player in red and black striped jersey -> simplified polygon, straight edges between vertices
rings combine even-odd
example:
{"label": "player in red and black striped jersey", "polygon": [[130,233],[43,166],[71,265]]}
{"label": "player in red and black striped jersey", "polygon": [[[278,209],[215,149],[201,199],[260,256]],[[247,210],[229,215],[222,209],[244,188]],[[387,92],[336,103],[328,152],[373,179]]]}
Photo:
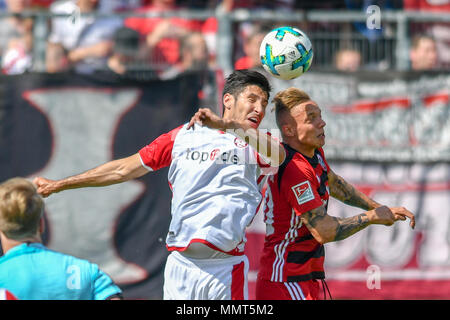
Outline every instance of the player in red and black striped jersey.
{"label": "player in red and black striped jersey", "polygon": [[[290,88],[278,93],[274,99],[277,124],[281,132],[286,152],[286,159],[279,169],[277,174],[269,178],[265,198],[265,211],[266,234],[256,288],[256,299],[270,300],[281,299],[294,300],[319,299],[319,279],[326,286],[323,266],[325,255],[324,244],[328,242],[342,240],[372,224],[392,225],[395,221],[409,218],[411,227],[415,227],[415,219],[413,214],[403,207],[395,207],[389,208],[376,202],[365,195],[332,171],[327,162],[322,148],[325,143],[324,122],[321,116],[321,111],[317,104],[304,92],[295,88]],[[349,218],[338,218],[326,214],[329,195],[349,205],[358,207],[368,211]]]}

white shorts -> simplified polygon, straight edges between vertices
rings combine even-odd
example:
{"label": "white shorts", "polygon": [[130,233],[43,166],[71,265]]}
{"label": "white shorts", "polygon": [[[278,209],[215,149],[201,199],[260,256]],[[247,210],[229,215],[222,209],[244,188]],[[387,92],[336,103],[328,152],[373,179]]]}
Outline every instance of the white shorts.
{"label": "white shorts", "polygon": [[247,279],[249,264],[247,257],[245,255],[219,259],[193,259],[185,256],[174,250],[168,257],[165,268],[164,277],[164,300],[248,300],[248,279]]}

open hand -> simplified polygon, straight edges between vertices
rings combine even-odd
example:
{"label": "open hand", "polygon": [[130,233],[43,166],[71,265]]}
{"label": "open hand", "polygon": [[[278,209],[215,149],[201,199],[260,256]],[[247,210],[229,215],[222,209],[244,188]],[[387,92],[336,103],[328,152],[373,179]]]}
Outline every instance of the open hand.
{"label": "open hand", "polygon": [[415,218],[414,214],[410,212],[410,211],[403,207],[392,207],[390,209],[394,215],[397,221],[398,220],[406,220],[406,218],[409,218],[410,220],[410,225],[413,230],[415,227]]}
{"label": "open hand", "polygon": [[390,208],[386,206],[381,206],[373,210],[373,215],[370,219],[372,223],[377,224],[382,224],[388,226],[393,225],[396,221],[400,220],[405,221],[408,217],[410,220],[410,225],[413,230],[415,226],[415,216],[409,211],[403,207],[394,207]]}
{"label": "open hand", "polygon": [[188,131],[191,127],[193,128],[195,123],[201,125],[199,126],[204,126],[204,125],[210,128],[217,129],[225,129],[225,124],[224,120],[209,109],[207,108],[200,108],[194,115],[191,119],[187,127]]}

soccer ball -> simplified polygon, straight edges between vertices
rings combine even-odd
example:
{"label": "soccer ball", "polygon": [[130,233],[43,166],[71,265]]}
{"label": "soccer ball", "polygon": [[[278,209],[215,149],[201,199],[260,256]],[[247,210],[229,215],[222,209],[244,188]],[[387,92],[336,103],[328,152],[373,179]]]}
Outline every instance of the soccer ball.
{"label": "soccer ball", "polygon": [[300,76],[308,70],[311,64],[313,57],[313,51],[311,43],[307,35],[299,29],[293,27],[285,26],[274,29],[269,32],[264,38],[260,46],[260,51],[261,61],[264,69],[274,76],[286,80],[293,79]]}

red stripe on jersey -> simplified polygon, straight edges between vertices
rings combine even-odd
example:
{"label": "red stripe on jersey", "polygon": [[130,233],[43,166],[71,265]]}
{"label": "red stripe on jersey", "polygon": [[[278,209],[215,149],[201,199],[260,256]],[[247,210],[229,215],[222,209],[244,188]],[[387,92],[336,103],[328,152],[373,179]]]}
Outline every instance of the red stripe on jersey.
{"label": "red stripe on jersey", "polygon": [[244,252],[238,250],[240,249],[236,248],[234,250],[226,252],[220,249],[206,240],[202,239],[192,239],[187,246],[182,247],[170,246],[165,245],[169,252],[170,251],[177,251],[182,252],[186,250],[188,250],[187,249],[191,243],[202,243],[214,250],[231,255],[238,256],[244,255]]}
{"label": "red stripe on jersey", "polygon": [[18,300],[12,293],[5,289],[0,289],[0,300]]}
{"label": "red stripe on jersey", "polygon": [[161,168],[166,167],[170,165],[172,160],[172,152],[173,146],[176,136],[183,126],[183,125],[175,129],[158,137],[151,143],[140,150],[139,153],[142,160],[145,165],[155,171]]}
{"label": "red stripe on jersey", "polygon": [[18,300],[11,292],[7,291],[6,292],[6,300]]}
{"label": "red stripe on jersey", "polygon": [[245,275],[244,270],[245,266],[245,262],[242,262],[238,264],[233,266],[232,274],[231,291],[231,299],[234,300],[244,300],[244,293]]}

